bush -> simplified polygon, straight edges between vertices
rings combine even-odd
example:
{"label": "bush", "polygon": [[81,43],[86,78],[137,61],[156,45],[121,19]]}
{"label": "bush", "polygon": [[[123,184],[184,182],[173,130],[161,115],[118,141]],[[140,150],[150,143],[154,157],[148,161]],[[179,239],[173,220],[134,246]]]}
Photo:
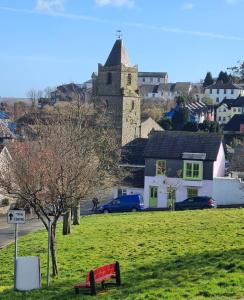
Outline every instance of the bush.
{"label": "bush", "polygon": [[1,204],[2,202],[2,206],[9,206],[10,202],[8,198],[4,198],[3,200],[2,198]]}

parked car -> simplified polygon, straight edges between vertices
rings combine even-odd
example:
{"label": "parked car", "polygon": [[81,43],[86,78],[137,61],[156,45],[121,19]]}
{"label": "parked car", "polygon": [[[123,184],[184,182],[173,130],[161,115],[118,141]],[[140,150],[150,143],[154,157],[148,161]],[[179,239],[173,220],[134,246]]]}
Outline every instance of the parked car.
{"label": "parked car", "polygon": [[117,198],[99,207],[97,211],[101,213],[105,213],[122,212],[126,212],[133,211],[131,212],[142,211],[144,208],[143,199],[141,195],[126,195]]}
{"label": "parked car", "polygon": [[215,200],[210,197],[206,196],[197,196],[195,197],[188,198],[185,200],[180,202],[176,202],[175,205],[175,210],[196,209],[202,209],[213,208],[217,208],[217,204]]}

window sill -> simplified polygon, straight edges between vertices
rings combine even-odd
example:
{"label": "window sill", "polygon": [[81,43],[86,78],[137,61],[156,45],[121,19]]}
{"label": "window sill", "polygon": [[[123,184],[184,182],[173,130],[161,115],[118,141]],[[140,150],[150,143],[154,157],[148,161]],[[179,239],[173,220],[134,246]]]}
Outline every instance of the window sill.
{"label": "window sill", "polygon": [[184,177],[182,185],[185,186],[197,187],[201,187],[203,184],[203,180],[200,180],[186,179]]}

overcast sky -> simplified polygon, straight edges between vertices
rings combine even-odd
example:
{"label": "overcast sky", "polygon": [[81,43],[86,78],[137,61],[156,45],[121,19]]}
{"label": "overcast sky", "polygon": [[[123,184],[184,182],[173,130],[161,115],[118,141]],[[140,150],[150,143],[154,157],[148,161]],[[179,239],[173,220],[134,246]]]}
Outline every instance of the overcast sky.
{"label": "overcast sky", "polygon": [[8,96],[25,97],[27,92],[30,88],[43,89],[47,86],[55,86],[63,83],[74,82],[80,83],[90,78],[92,72],[97,70],[97,63],[104,63],[111,49],[116,38],[116,30],[120,29],[123,33],[123,39],[132,62],[139,65],[139,71],[168,71],[170,82],[181,81],[198,81],[204,77],[207,71],[211,71],[215,77],[220,70],[234,65],[240,60],[244,59],[244,28],[243,24],[244,0],[195,0],[190,1],[172,0],[61,0],[0,0],[0,96]]}

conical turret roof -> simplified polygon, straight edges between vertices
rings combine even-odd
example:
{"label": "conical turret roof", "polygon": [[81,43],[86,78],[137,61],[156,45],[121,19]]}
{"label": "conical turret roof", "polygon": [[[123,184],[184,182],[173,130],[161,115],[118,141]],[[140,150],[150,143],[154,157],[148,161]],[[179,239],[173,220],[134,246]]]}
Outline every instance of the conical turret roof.
{"label": "conical turret roof", "polygon": [[124,46],[123,47],[123,42],[121,39],[117,39],[119,40],[116,40],[114,45],[104,66],[107,67],[115,66],[123,64],[124,65],[128,67],[132,66],[129,59],[127,52]]}

